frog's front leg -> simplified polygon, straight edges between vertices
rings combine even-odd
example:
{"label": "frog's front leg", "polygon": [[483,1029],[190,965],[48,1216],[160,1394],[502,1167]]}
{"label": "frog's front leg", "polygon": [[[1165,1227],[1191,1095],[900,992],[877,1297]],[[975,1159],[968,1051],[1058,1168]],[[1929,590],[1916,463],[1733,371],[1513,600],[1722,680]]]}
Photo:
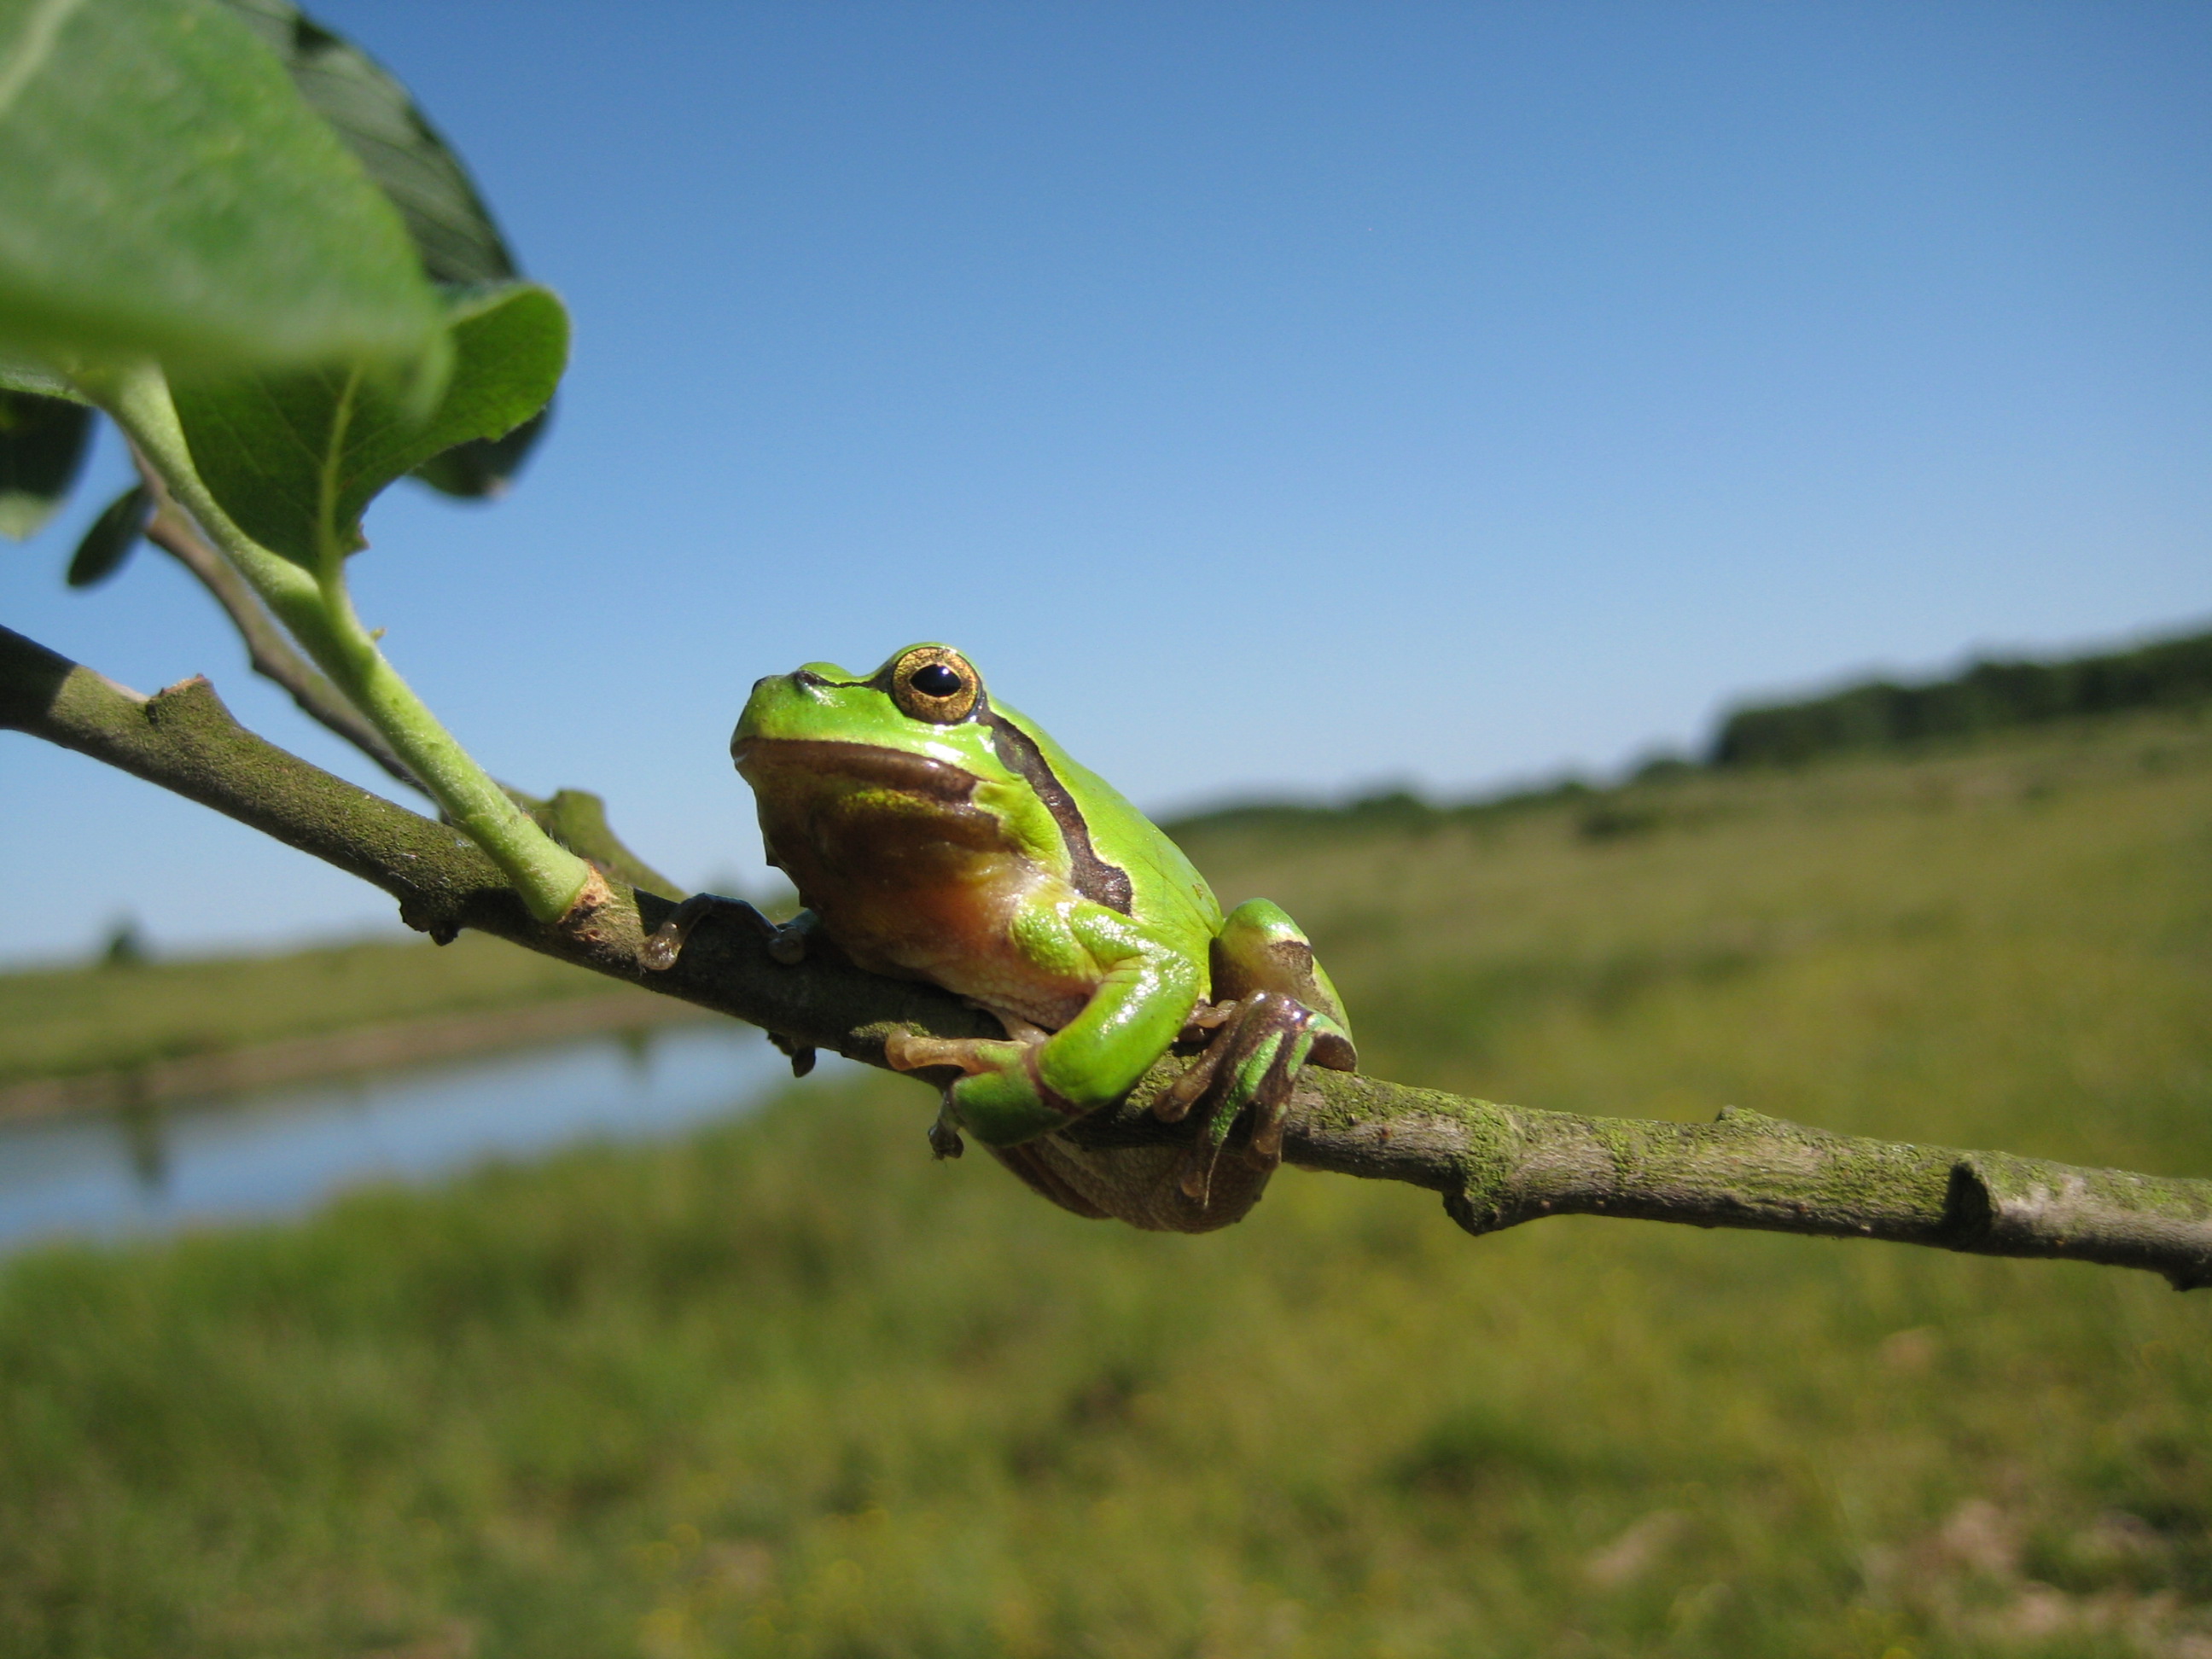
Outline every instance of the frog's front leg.
{"label": "frog's front leg", "polygon": [[[895,1030],[884,1039],[885,1060],[893,1069],[904,1072],[951,1066],[968,1077],[1025,1066],[1026,1052],[1046,1041],[1049,1034],[1010,1014],[995,1014],[1007,1031],[1006,1039],[948,1039],[924,1036],[902,1030]],[[951,1090],[948,1088],[927,1136],[933,1152],[939,1158],[960,1158],[965,1151],[954,1108]]]}
{"label": "frog's front leg", "polygon": [[[699,893],[684,899],[642,944],[639,954],[641,964],[649,971],[664,972],[672,968],[695,928],[709,915],[724,915],[765,935],[771,958],[787,965],[795,965],[804,960],[807,939],[817,923],[812,911],[802,911],[788,924],[776,924],[748,902],[709,893]],[[789,1059],[794,1077],[808,1076],[815,1066],[816,1052],[811,1046],[771,1031],[769,1039]]]}
{"label": "frog's front leg", "polygon": [[787,965],[795,965],[804,960],[806,939],[817,924],[811,911],[803,911],[788,924],[776,924],[747,901],[703,892],[686,897],[646,939],[640,951],[641,964],[653,972],[672,969],[696,927],[709,915],[723,915],[747,926],[767,939],[771,958]]}
{"label": "frog's front leg", "polygon": [[1064,932],[1048,943],[1066,959],[1079,957],[1097,975],[1087,1000],[1072,1020],[1051,1033],[999,1012],[1010,1034],[1006,1039],[937,1039],[903,1035],[886,1042],[886,1060],[902,1070],[948,1065],[963,1073],[945,1092],[950,1118],[991,1147],[1010,1147],[1046,1134],[1121,1098],[1173,1042],[1200,999],[1204,968],[1189,955],[1160,941],[1127,918],[1100,906],[1081,905],[1057,919]]}

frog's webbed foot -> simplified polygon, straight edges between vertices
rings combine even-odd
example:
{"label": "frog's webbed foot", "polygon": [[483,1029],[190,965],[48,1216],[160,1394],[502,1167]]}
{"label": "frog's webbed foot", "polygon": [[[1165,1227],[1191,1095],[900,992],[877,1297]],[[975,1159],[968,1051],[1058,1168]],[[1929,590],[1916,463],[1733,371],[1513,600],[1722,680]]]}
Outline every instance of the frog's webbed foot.
{"label": "frog's webbed foot", "polygon": [[1200,1007],[1192,1018],[1186,1036],[1213,1033],[1196,1062],[1153,1103],[1153,1114],[1164,1121],[1178,1121],[1205,1101],[1199,1132],[1180,1172],[1179,1183],[1186,1194],[1203,1206],[1207,1201],[1215,1168],[1235,1121],[1249,1104],[1255,1111],[1245,1159],[1255,1170],[1270,1171],[1280,1163],[1284,1119],[1298,1071],[1309,1061],[1349,1070],[1352,1044],[1334,1020],[1279,991],[1262,989],[1238,1000]]}
{"label": "frog's webbed foot", "polygon": [[721,915],[750,927],[767,939],[771,958],[787,965],[795,965],[804,960],[807,934],[811,931],[811,914],[803,913],[790,924],[776,924],[746,901],[709,893],[697,893],[684,900],[647,939],[640,952],[641,963],[649,970],[665,971],[674,965],[694,929],[709,915]]}

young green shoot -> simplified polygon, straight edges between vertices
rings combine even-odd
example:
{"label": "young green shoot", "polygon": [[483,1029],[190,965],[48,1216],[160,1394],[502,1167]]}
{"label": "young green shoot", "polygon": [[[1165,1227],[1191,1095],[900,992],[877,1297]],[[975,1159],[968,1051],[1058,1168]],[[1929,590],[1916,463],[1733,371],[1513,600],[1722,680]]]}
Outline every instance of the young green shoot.
{"label": "young green shoot", "polygon": [[[568,914],[584,893],[592,874],[588,864],[550,839],[473,759],[392,665],[356,612],[343,577],[347,549],[339,541],[331,512],[321,511],[313,566],[273,551],[241,529],[205,483],[195,463],[167,380],[150,365],[82,375],[78,388],[118,424],[218,549],[294,635],[305,652],[374,726],[429,791],[445,814],[498,865],[538,921],[551,923]],[[328,509],[332,469],[326,467],[324,507]],[[355,370],[349,386],[358,386],[362,372]]]}

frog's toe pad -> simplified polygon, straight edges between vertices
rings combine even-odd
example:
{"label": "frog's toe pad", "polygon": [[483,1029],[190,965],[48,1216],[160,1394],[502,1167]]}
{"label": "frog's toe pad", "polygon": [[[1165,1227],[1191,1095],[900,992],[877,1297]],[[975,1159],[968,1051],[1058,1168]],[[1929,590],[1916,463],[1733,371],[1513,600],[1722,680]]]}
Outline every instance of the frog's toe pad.
{"label": "frog's toe pad", "polygon": [[1178,1171],[1177,1184],[1183,1194],[1203,1208],[1209,1201],[1211,1181],[1215,1162],[1213,1150],[1201,1142],[1189,1148]]}
{"label": "frog's toe pad", "polygon": [[640,949],[639,958],[641,966],[649,971],[665,972],[673,967],[680,954],[684,940],[683,936],[672,924],[665,923],[645,939]]}

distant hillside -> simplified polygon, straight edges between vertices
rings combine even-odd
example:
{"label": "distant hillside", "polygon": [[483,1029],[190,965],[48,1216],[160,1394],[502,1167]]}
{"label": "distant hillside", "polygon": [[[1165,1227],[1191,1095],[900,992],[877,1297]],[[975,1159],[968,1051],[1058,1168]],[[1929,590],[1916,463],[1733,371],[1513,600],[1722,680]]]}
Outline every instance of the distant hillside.
{"label": "distant hillside", "polygon": [[1726,716],[1711,747],[1711,763],[1720,767],[1794,763],[1833,752],[1894,748],[1931,738],[1960,737],[2068,718],[2152,708],[2172,708],[2212,702],[2212,632],[2120,652],[2055,661],[1983,660],[1951,678],[1911,684],[1872,680],[1812,700],[1741,708]]}
{"label": "distant hillside", "polygon": [[1831,755],[1905,749],[1929,739],[1965,738],[2076,717],[2212,705],[2212,631],[2116,652],[2054,661],[1980,660],[1951,678],[1905,685],[1877,679],[1800,702],[1741,707],[1725,715],[1702,763],[1672,757],[1649,762],[1622,785],[1608,789],[1571,776],[1549,785],[1438,803],[1401,787],[1339,804],[1251,800],[1170,819],[1162,826],[1179,839],[1249,830],[1386,830],[1508,815],[1567,801],[1584,802],[1583,832],[1597,840],[1643,828],[1649,811],[1619,798],[1631,784],[1667,781],[1710,769],[1791,765]]}

